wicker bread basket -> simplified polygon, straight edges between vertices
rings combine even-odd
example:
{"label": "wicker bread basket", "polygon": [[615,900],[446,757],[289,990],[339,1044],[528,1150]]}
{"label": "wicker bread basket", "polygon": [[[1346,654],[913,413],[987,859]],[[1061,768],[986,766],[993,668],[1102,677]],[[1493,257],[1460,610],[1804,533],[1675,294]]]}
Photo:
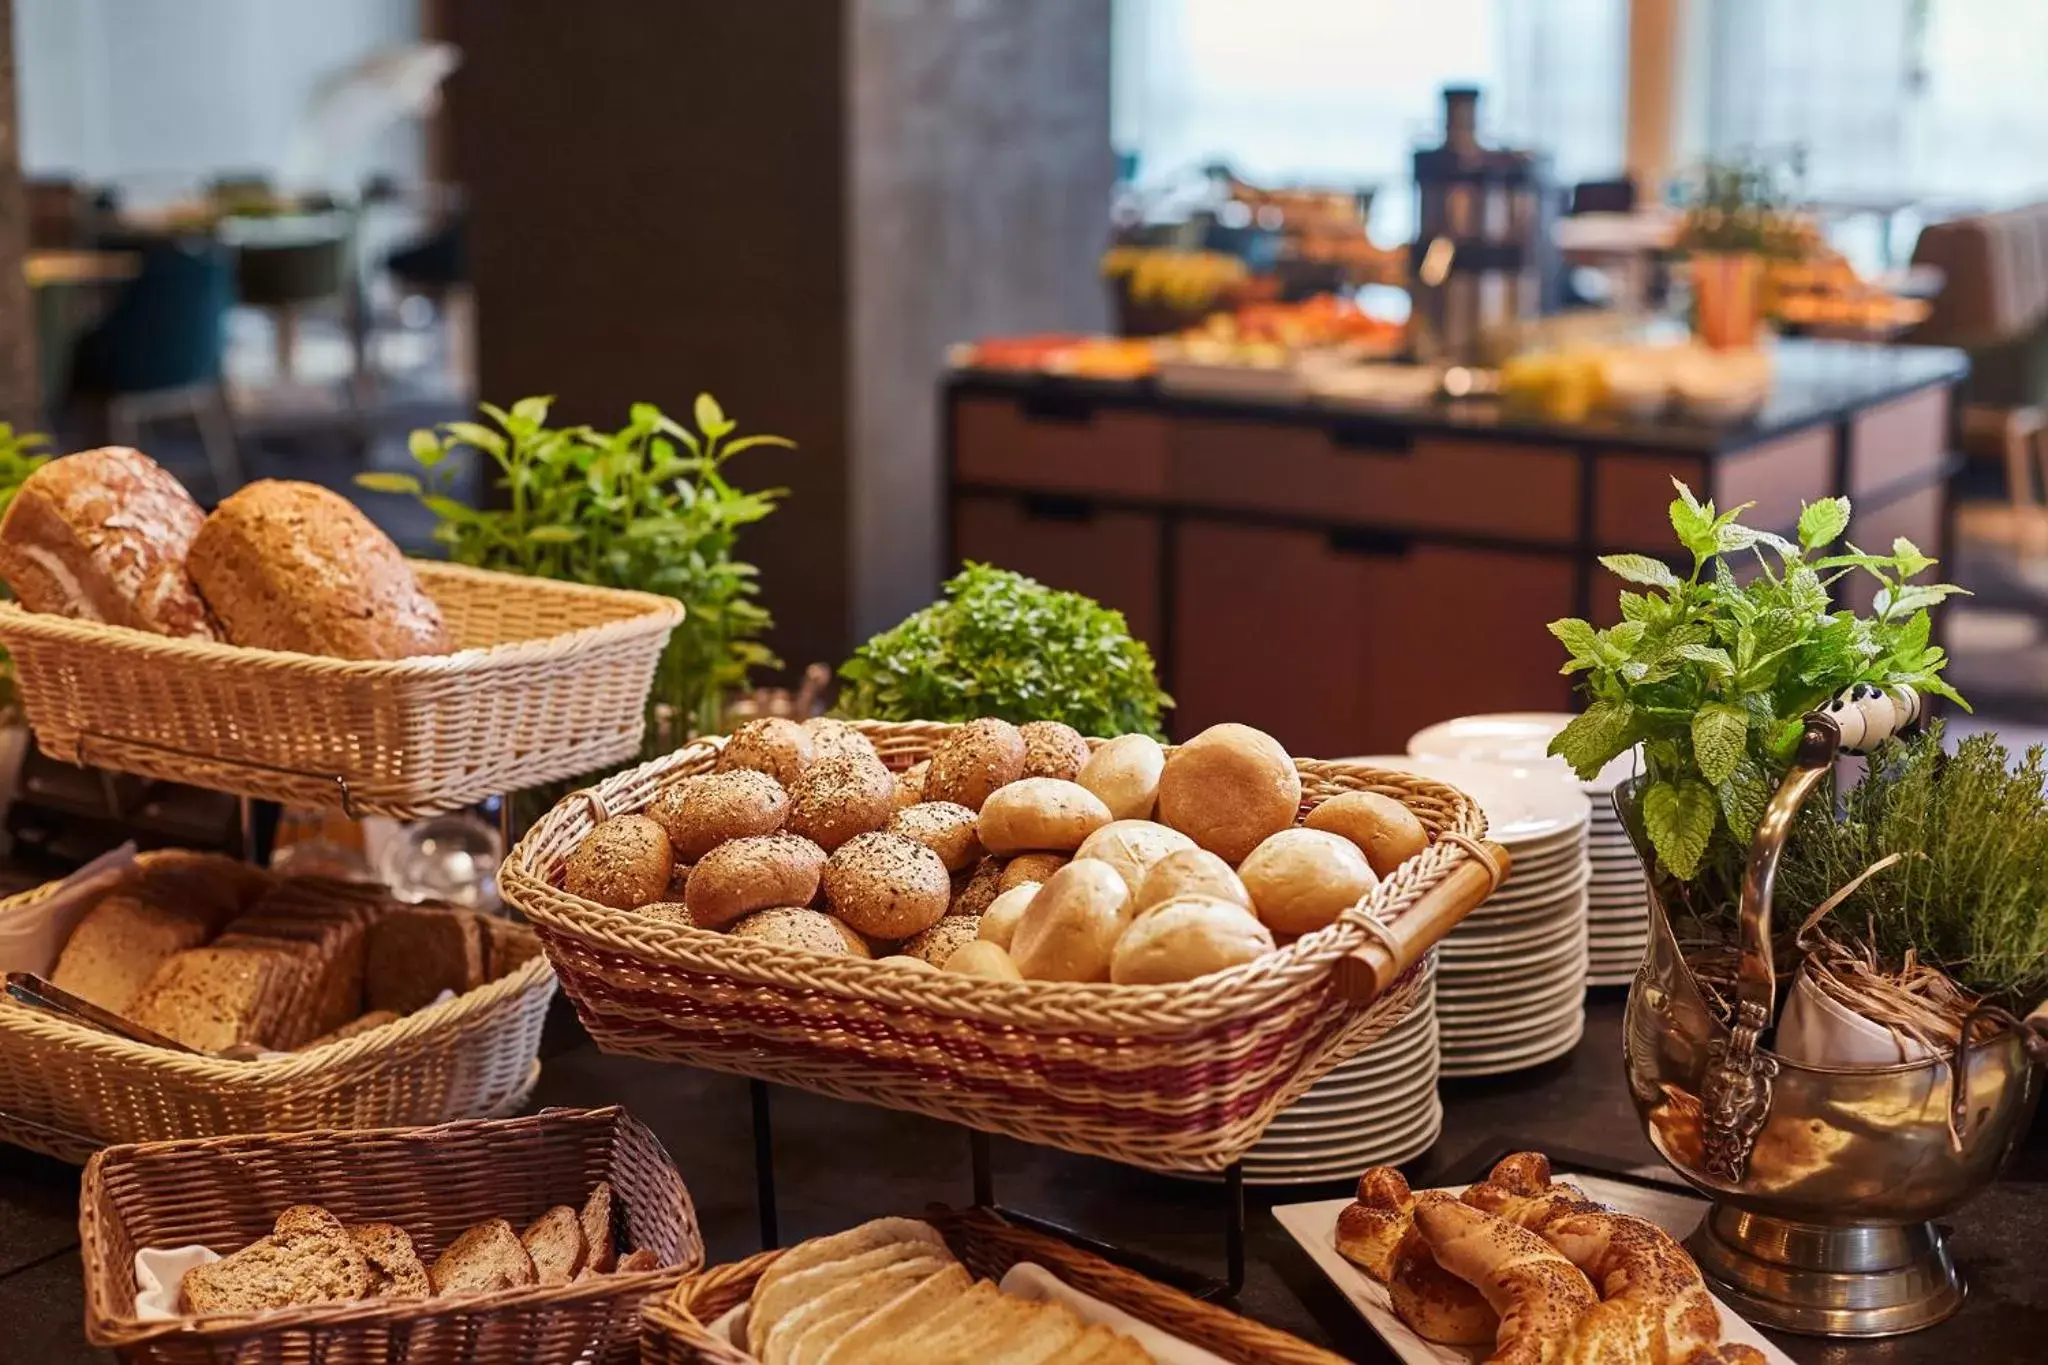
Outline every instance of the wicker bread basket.
{"label": "wicker bread basket", "polygon": [[[80,1162],[107,1144],[244,1133],[441,1123],[515,1109],[537,1082],[540,1037],[556,981],[546,959],[536,957],[478,988],[353,1037],[274,1060],[230,1061],[133,1042],[0,996],[0,1140]],[[0,902],[0,917],[55,892],[56,882]]]}
{"label": "wicker bread basket", "polygon": [[[175,1365],[426,1365],[567,1365],[571,1362],[634,1359],[641,1304],[703,1264],[703,1245],[689,1195],[659,1140],[617,1107],[418,1128],[256,1135],[111,1147],[92,1158],[82,1179],[80,1225],[89,1341],[128,1360]],[[382,1299],[155,1322],[136,1319],[134,1255],[139,1248],[203,1244],[225,1253],[268,1234],[278,1213],[293,1203],[318,1204],[348,1223],[386,1220],[405,1229],[428,1264],[467,1227],[497,1216],[523,1227],[553,1205],[579,1206],[599,1181],[610,1181],[623,1212],[624,1244],[654,1250],[663,1269],[451,1299]]]}
{"label": "wicker bread basket", "polygon": [[[1129,1271],[1050,1236],[1013,1225],[987,1209],[927,1214],[963,1263],[975,1276],[998,1281],[1014,1264],[1027,1261],[1040,1265],[1066,1284],[1238,1365],[1342,1365],[1343,1358]],[[707,1326],[749,1297],[756,1281],[782,1252],[772,1251],[684,1278],[673,1293],[648,1302],[642,1316],[641,1365],[757,1365],[753,1357],[715,1336]]]}
{"label": "wicker bread basket", "polygon": [[635,755],[641,740],[645,703],[656,662],[684,608],[671,598],[416,561],[418,580],[441,608],[459,653],[393,661],[350,661],[163,636],[0,605],[0,645],[13,655],[26,716],[42,750],[53,757],[300,806],[413,818],[470,805],[489,796],[591,772]]}
{"label": "wicker bread basket", "polygon": [[[718,741],[701,741],[565,799],[527,834],[500,871],[501,892],[532,920],[587,1030],[604,1050],[728,1071],[842,1098],[918,1112],[978,1129],[1163,1171],[1220,1171],[1253,1145],[1274,1116],[1330,1068],[1384,1035],[1419,998],[1419,972],[1411,971],[1367,1005],[1354,1004],[1337,987],[1338,964],[1369,942],[1365,911],[1391,924],[1474,857],[1462,843],[1484,833],[1484,816],[1468,796],[1424,777],[1300,759],[1305,806],[1346,790],[1377,791],[1406,803],[1436,839],[1335,925],[1242,967],[1189,983],[1155,987],[1000,981],[926,973],[733,938],[600,906],[560,890],[561,865],[601,816],[641,810],[662,787],[713,766]],[[923,759],[952,727],[928,723],[861,725],[893,770]]]}

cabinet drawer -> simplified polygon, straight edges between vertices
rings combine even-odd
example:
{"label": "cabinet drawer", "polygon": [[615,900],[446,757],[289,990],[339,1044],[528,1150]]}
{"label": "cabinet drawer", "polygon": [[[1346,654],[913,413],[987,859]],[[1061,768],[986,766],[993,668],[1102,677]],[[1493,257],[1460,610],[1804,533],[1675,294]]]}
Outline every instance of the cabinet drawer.
{"label": "cabinet drawer", "polygon": [[1247,508],[1387,526],[1492,535],[1565,544],[1573,540],[1578,472],[1575,454],[1563,449],[1416,435],[1400,425],[1359,420],[1312,427],[1183,417],[1172,428],[1170,489],[1177,500],[1196,504]]}
{"label": "cabinet drawer", "polygon": [[1166,487],[1167,419],[1160,414],[1098,405],[1061,396],[1031,397],[974,396],[957,399],[953,407],[953,458],[957,479],[968,483],[1053,491],[1157,498]]}
{"label": "cabinet drawer", "polygon": [[1051,587],[1083,593],[1124,614],[1131,633],[1158,653],[1161,648],[1159,578],[1161,525],[1153,515],[1095,509],[1078,500],[1046,495],[991,496],[961,495],[953,507],[956,558],[981,561],[1029,575]]}

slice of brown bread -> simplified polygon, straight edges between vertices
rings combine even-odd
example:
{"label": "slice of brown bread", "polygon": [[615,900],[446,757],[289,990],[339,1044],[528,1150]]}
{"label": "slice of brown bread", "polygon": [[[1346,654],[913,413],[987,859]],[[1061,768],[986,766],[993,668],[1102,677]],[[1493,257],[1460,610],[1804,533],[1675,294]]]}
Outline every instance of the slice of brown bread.
{"label": "slice of brown bread", "polygon": [[282,1307],[348,1301],[363,1298],[371,1291],[372,1275],[363,1253],[334,1216],[314,1206],[293,1206],[279,1215],[273,1233],[214,1263],[193,1268],[182,1277],[181,1296],[185,1311],[196,1314],[247,1313]]}
{"label": "slice of brown bread", "polygon": [[372,1223],[350,1226],[347,1231],[365,1259],[371,1273],[370,1296],[405,1297],[429,1297],[433,1292],[430,1277],[409,1236],[403,1229],[388,1223]]}
{"label": "slice of brown bread", "polygon": [[217,854],[172,849],[150,855],[148,862],[135,868],[126,879],[125,891],[150,903],[205,915],[215,933],[269,892],[279,881],[274,875],[241,860]]}
{"label": "slice of brown bread", "polygon": [[538,936],[527,926],[496,916],[484,916],[481,921],[485,945],[484,981],[496,981],[540,954],[542,950]]}
{"label": "slice of brown bread", "polygon": [[300,963],[299,979],[272,1034],[275,1046],[294,1049],[351,1021],[363,1013],[367,930],[383,908],[384,900],[374,889],[328,879],[296,878],[287,879],[252,910],[233,921],[218,941],[223,947],[270,943],[286,948]]}
{"label": "slice of brown bread", "polygon": [[484,932],[478,915],[460,910],[419,907],[395,906],[380,917],[369,932],[366,965],[367,1000],[370,1008],[410,1013],[428,1005],[445,989],[461,994],[485,982]]}
{"label": "slice of brown bread", "polygon": [[55,985],[117,1014],[126,1016],[156,970],[174,953],[203,945],[212,934],[211,920],[203,913],[168,908],[119,891],[106,895],[80,918],[66,942],[50,977]]}
{"label": "slice of brown bread", "polygon": [[613,1272],[623,1274],[640,1273],[660,1268],[659,1256],[650,1248],[640,1248],[629,1253],[618,1261]]}
{"label": "slice of brown bread", "polygon": [[520,1240],[533,1262],[540,1283],[544,1285],[569,1283],[582,1270],[587,1259],[587,1247],[577,1210],[564,1205],[551,1208],[525,1230]]}
{"label": "slice of brown bread", "polygon": [[175,952],[158,967],[128,1012],[128,1018],[187,1046],[216,1052],[242,1042],[268,1046],[281,1004],[298,983],[301,967],[289,954],[273,947],[225,947],[211,946]]}
{"label": "slice of brown bread", "polygon": [[614,1192],[608,1182],[599,1182],[587,1198],[579,1214],[579,1219],[586,1246],[586,1264],[593,1273],[608,1273],[615,1267],[616,1259]]}
{"label": "slice of brown bread", "polygon": [[499,1217],[468,1228],[437,1258],[430,1271],[430,1281],[435,1295],[482,1293],[534,1285],[538,1281],[535,1266],[509,1222]]}

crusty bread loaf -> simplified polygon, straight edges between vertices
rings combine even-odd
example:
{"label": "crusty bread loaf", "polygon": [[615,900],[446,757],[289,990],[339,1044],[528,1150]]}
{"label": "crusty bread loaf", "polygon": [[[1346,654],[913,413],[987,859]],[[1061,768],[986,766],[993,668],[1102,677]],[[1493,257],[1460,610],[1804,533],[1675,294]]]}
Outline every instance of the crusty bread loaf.
{"label": "crusty bread loaf", "polygon": [[346,1231],[364,1257],[371,1275],[370,1296],[426,1297],[432,1294],[430,1277],[409,1236],[404,1230],[390,1223],[371,1223],[350,1226]]}
{"label": "crusty bread loaf", "polygon": [[360,1248],[331,1214],[312,1206],[294,1206],[279,1215],[273,1233],[216,1261],[187,1270],[180,1287],[183,1308],[193,1314],[250,1313],[289,1306],[341,1302],[363,1298],[372,1292],[373,1275]]}
{"label": "crusty bread loaf", "polygon": [[188,552],[205,516],[174,477],[140,452],[121,446],[85,451],[46,464],[26,478],[0,522],[0,576],[29,610],[138,629],[166,636],[216,638],[212,621],[187,572]]}
{"label": "crusty bread loaf", "polygon": [[437,1258],[429,1272],[434,1295],[484,1293],[534,1285],[539,1281],[535,1265],[510,1223],[502,1218],[493,1218],[468,1228]]}
{"label": "crusty bread loaf", "polygon": [[578,1211],[565,1205],[550,1208],[521,1234],[520,1242],[532,1260],[540,1285],[568,1284],[584,1269],[588,1256],[588,1247],[582,1231]]}
{"label": "crusty bread loaf", "polygon": [[452,647],[439,607],[421,588],[399,549],[346,497],[311,483],[265,480],[249,484],[220,503],[192,540],[187,560],[192,579],[228,639],[238,645],[360,660],[394,659],[448,652]]}

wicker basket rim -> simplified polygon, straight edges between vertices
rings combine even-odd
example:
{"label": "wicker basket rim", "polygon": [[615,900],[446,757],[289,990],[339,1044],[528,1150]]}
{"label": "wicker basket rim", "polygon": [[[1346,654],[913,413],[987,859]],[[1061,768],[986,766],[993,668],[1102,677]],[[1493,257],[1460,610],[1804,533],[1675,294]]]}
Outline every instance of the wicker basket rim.
{"label": "wicker basket rim", "polygon": [[16,636],[69,644],[117,644],[126,651],[189,664],[217,664],[342,675],[352,680],[398,682],[522,666],[579,652],[592,647],[672,629],[684,619],[685,607],[679,600],[657,594],[478,569],[439,561],[413,559],[408,562],[426,584],[442,579],[480,588],[496,583],[501,590],[572,597],[636,608],[630,615],[550,636],[397,660],[355,660],[234,645],[219,641],[164,636],[137,629],[30,611],[15,601],[0,602],[0,639]]}

